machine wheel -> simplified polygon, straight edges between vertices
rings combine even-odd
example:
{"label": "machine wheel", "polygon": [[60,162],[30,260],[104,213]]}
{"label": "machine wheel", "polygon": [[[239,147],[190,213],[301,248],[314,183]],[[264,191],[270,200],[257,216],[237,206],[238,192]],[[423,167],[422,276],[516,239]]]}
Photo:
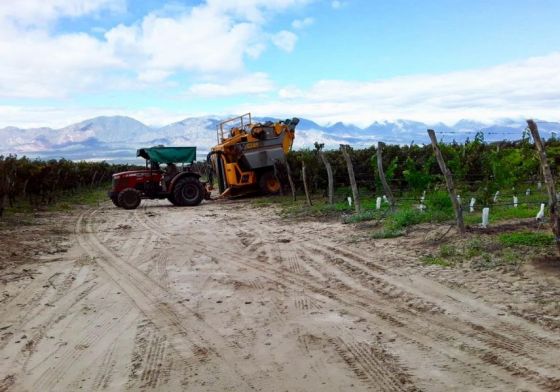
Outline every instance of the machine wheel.
{"label": "machine wheel", "polygon": [[172,192],[167,198],[167,200],[173,204],[173,205],[178,206],[180,205],[176,202],[176,201]]}
{"label": "machine wheel", "polygon": [[141,200],[141,196],[139,191],[133,188],[127,188],[119,193],[118,198],[118,204],[123,208],[128,210],[135,209],[140,205]]}
{"label": "machine wheel", "polygon": [[118,200],[118,196],[114,196],[110,198],[112,199],[111,200],[116,207],[121,207]]}
{"label": "machine wheel", "polygon": [[281,184],[279,179],[275,175],[273,171],[267,171],[262,174],[259,181],[259,186],[261,190],[264,194],[278,194],[281,189]]}
{"label": "machine wheel", "polygon": [[202,186],[199,180],[193,177],[185,177],[178,180],[173,190],[173,198],[176,202],[176,205],[185,206],[194,206],[200,204],[202,200],[204,195],[204,191]]}

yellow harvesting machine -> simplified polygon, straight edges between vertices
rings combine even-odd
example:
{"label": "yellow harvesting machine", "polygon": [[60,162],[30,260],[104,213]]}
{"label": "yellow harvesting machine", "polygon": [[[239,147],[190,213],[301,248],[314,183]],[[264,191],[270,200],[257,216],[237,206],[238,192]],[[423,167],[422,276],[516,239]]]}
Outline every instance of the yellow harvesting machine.
{"label": "yellow harvesting machine", "polygon": [[229,119],[218,124],[217,129],[217,145],[213,147],[208,155],[208,160],[211,164],[213,172],[217,175],[219,192],[223,196],[235,195],[259,188],[264,194],[277,194],[281,188],[281,184],[275,173],[274,166],[277,161],[284,162],[286,154],[291,150],[295,135],[295,129],[299,121],[298,117],[276,122],[269,121],[262,123],[258,122],[252,123],[251,113],[247,113],[241,116]]}

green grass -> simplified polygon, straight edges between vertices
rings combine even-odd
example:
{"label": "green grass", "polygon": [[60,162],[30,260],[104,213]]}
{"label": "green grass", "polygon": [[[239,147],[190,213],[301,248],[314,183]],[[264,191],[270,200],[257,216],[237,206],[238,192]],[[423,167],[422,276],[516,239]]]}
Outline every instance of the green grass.
{"label": "green grass", "polygon": [[[383,232],[392,234],[394,237],[405,234],[406,229],[412,226],[423,223],[436,223],[449,221],[453,218],[448,211],[442,210],[433,210],[421,211],[412,206],[409,206],[404,208],[400,209],[393,213],[389,213],[384,222],[384,228]],[[379,237],[382,238],[393,238],[391,237]]]}
{"label": "green grass", "polygon": [[252,201],[252,205],[255,207],[266,207],[270,206],[274,204],[269,198],[259,198]]}
{"label": "green grass", "polygon": [[463,253],[466,258],[469,259],[479,256],[483,253],[484,249],[484,245],[480,238],[471,238],[463,247]]}
{"label": "green grass", "polygon": [[387,227],[394,230],[402,229],[413,225],[425,222],[428,218],[427,214],[418,210],[408,209],[402,209],[398,210],[387,219],[386,224]]}
{"label": "green grass", "polygon": [[[517,272],[522,264],[531,258],[549,252],[553,239],[552,235],[545,233],[523,231],[525,232],[504,233],[497,235],[493,235],[470,238],[466,240],[462,239],[455,240],[453,243],[441,245],[436,253],[423,257],[422,262],[427,265],[437,265],[447,268],[459,265],[465,265],[474,270],[479,271],[497,268],[501,268],[508,271]],[[531,247],[521,252],[519,247]]]}
{"label": "green grass", "polygon": [[351,215],[344,217],[343,220],[344,223],[357,223],[367,221],[375,220],[379,220],[383,218],[384,214],[384,210],[369,210],[359,213],[355,213]]}
{"label": "green grass", "polygon": [[427,255],[429,256],[424,256],[422,259],[423,264],[428,265],[435,265],[446,268],[454,266],[454,264],[452,261],[439,256]]}
{"label": "green grass", "polygon": [[[535,218],[540,207],[537,205],[520,205],[516,208],[509,206],[496,206],[494,207],[490,206],[489,222],[490,224],[513,219],[518,219]],[[465,223],[472,225],[482,223],[482,213],[480,207],[479,210],[472,213],[464,211],[463,215]]]}
{"label": "green grass", "polygon": [[94,205],[101,202],[109,200],[107,193],[108,189],[109,191],[110,186],[101,187],[92,189],[84,189],[74,194],[64,195],[58,199],[54,206],[56,208],[66,208],[73,205]]}
{"label": "green grass", "polygon": [[371,236],[372,239],[383,239],[394,238],[399,237],[404,235],[406,233],[402,230],[393,230],[384,228],[384,229],[379,230],[372,233]]}
{"label": "green grass", "polygon": [[520,231],[522,232],[504,233],[499,235],[498,239],[501,244],[505,246],[518,246],[541,247],[545,247],[549,246],[553,244],[554,238],[552,234],[539,232]]}
{"label": "green grass", "polygon": [[[356,213],[353,206],[348,206],[347,197],[352,194],[349,188],[337,188],[335,192],[335,204],[329,205],[323,195],[316,194],[312,196],[313,206],[307,206],[304,194],[299,194],[297,201],[293,202],[291,196],[278,196],[254,199],[253,204],[256,208],[275,205],[280,207],[281,215],[287,218],[318,218],[341,219],[344,223],[353,224],[370,221],[378,221],[383,227],[371,233],[371,238],[393,238],[406,234],[407,229],[416,225],[426,223],[453,223],[455,218],[448,192],[444,191],[427,192],[425,203],[427,208],[423,211],[418,210],[419,195],[413,193],[401,195],[405,199],[399,201],[395,212],[391,212],[387,204],[383,202],[381,210],[376,210],[376,201],[377,197],[362,189],[361,194],[361,200],[362,212]],[[539,208],[539,204],[525,204],[530,201],[536,203],[543,200],[544,194],[534,192],[529,196],[525,196],[524,191],[519,193],[519,204],[517,208],[509,205],[490,205],[490,224],[515,219],[535,218]],[[468,206],[463,212],[463,217],[466,224],[477,225],[481,223],[481,212],[482,206],[479,202],[474,213],[468,212]],[[464,257],[480,257],[482,251],[475,246],[468,246],[464,252]],[[497,204],[509,202],[511,197],[502,196]],[[462,201],[467,204],[470,199],[465,196]]]}
{"label": "green grass", "polygon": [[[370,231],[369,239],[388,239],[405,235],[413,226],[424,223],[453,223],[455,218],[447,192],[436,192],[427,195],[425,203],[427,207],[424,211],[417,210],[417,195],[406,197],[411,200],[401,200],[395,212],[391,212],[387,204],[383,202],[381,210],[376,210],[376,197],[369,195],[362,195],[362,213],[354,213],[354,206],[349,206],[346,199],[347,194],[342,192],[337,195],[336,204],[328,205],[324,196],[313,195],[313,206],[307,206],[304,195],[299,195],[295,204],[289,196],[260,199],[254,202],[256,206],[278,205],[285,217],[320,217],[340,218],[344,223],[353,224],[372,220],[379,222],[379,227]],[[518,271],[520,266],[530,258],[549,251],[554,239],[550,233],[524,231],[494,235],[471,236],[452,239],[452,243],[442,244],[435,253],[422,258],[423,264],[449,268],[461,266],[477,271],[500,268],[510,271]],[[542,194],[533,194],[528,197],[519,197],[519,206],[515,208],[509,205],[490,205],[490,222],[494,223],[513,219],[534,218],[539,208],[538,204],[523,204],[524,201],[538,201],[542,199]],[[467,224],[479,224],[481,220],[481,205],[479,204],[475,213],[464,212],[464,219]],[[527,247],[524,252],[519,252],[520,247]],[[504,197],[499,203],[506,202]]]}
{"label": "green grass", "polygon": [[455,246],[445,244],[440,246],[440,256],[443,257],[447,257],[447,258],[456,256],[457,254],[457,250]]}
{"label": "green grass", "polygon": [[[346,200],[339,199],[333,204],[328,204],[325,198],[320,195],[312,195],[312,206],[308,206],[304,195],[298,195],[297,200],[294,202],[291,195],[289,196],[274,196],[255,199],[252,204],[257,207],[271,206],[274,205],[279,206],[281,215],[288,218],[309,217],[341,217],[346,214],[351,214],[354,210],[354,206],[349,206]],[[356,217],[357,221],[367,220],[366,215],[361,219]],[[367,198],[365,201],[367,206],[368,201]]]}

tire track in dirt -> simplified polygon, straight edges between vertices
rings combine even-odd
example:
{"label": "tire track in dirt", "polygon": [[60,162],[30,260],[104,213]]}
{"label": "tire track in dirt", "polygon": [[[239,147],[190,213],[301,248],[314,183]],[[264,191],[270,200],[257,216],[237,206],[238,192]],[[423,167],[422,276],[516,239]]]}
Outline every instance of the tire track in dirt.
{"label": "tire track in dirt", "polygon": [[97,391],[107,389],[110,385],[112,374],[114,369],[116,365],[116,360],[114,357],[116,345],[111,345],[108,350],[104,353],[102,361],[100,366],[96,373],[92,386],[92,390]]}
{"label": "tire track in dirt", "polygon": [[367,381],[373,385],[375,385],[377,390],[390,392],[393,391],[411,391],[416,389],[414,386],[410,385],[409,380],[410,376],[400,366],[395,364],[396,360],[387,353],[375,348],[375,346],[362,343],[348,342],[339,337],[335,339],[329,339],[329,342],[333,345],[340,356],[362,381]]}
{"label": "tire track in dirt", "polygon": [[[262,252],[257,253],[256,261],[261,265],[257,266],[253,265],[239,258],[237,254],[225,251],[222,248],[220,251],[224,253],[224,256],[228,256],[228,262],[236,262],[243,266],[249,266],[258,269],[261,273],[264,272],[267,279],[282,285],[287,288],[291,288],[295,291],[301,291],[304,286],[307,290],[309,287],[305,285],[293,287],[294,280],[285,277],[283,272],[286,272],[286,268],[277,269],[279,268],[272,269],[272,272],[276,271],[278,274],[271,275],[267,272],[271,272],[269,267],[262,266],[263,261]],[[254,245],[248,249],[254,253],[261,247],[266,245],[264,241],[256,241]],[[334,298],[334,295],[325,292],[322,288],[318,289],[315,287],[313,291],[318,292],[330,298]],[[264,253],[267,254],[267,260],[274,257],[274,263],[281,262],[282,258],[278,256],[271,256],[268,251]],[[279,282],[278,278],[279,276],[283,277]],[[217,252],[218,248],[213,250]],[[207,248],[203,250],[210,250]]]}
{"label": "tire track in dirt", "polygon": [[[446,368],[446,363],[459,363],[466,369],[471,368],[471,370],[461,370],[474,376],[495,379],[498,385],[513,385],[513,381],[507,381],[502,376],[496,379],[496,375],[484,371],[482,363],[473,366],[473,358],[461,358],[461,354],[449,349],[448,342],[453,340],[440,335],[440,331],[436,329],[432,335],[427,334],[425,323],[417,324],[417,318],[422,316],[417,313],[411,313],[408,307],[402,307],[388,303],[384,304],[377,298],[373,299],[370,295],[361,293],[362,290],[356,291],[356,287],[360,287],[360,282],[344,281],[329,279],[329,288],[334,286],[338,293],[339,299],[349,295],[359,297],[355,301],[349,300],[372,315],[376,315],[389,324],[388,328],[401,337],[399,339],[421,348],[425,353],[425,359],[437,365],[438,361],[433,357],[436,351],[442,358],[440,364],[442,368]],[[422,343],[427,337],[434,339],[427,345]],[[399,297],[392,294],[389,298],[390,302]],[[324,259],[316,262],[325,265]],[[371,321],[372,324],[378,325],[379,321]],[[314,259],[310,257],[306,257],[308,261]],[[313,257],[318,256],[314,252]],[[345,291],[344,295],[341,291]]]}
{"label": "tire track in dirt", "polygon": [[[265,264],[257,257],[254,263],[248,262],[251,258],[244,255],[240,256],[230,252],[222,250],[223,254],[228,257],[228,262],[232,262],[245,267],[250,267],[259,271],[267,279],[280,285],[293,292],[300,292],[309,290],[313,292],[319,293],[331,299],[328,303],[331,305],[335,303],[332,299],[335,296],[330,293],[328,289],[323,289],[323,286],[316,286],[305,278],[309,279],[309,273],[305,277],[295,274],[287,269],[283,266],[275,267],[271,267],[270,264]],[[407,384],[407,388],[413,384],[404,369],[400,373],[403,377],[405,384]],[[376,380],[371,379],[367,385],[375,385]],[[340,335],[344,334],[343,330],[339,328],[334,328],[338,330]],[[355,361],[362,366],[360,357]],[[376,370],[381,373],[386,371],[385,369]],[[369,365],[366,363],[362,365],[367,368]],[[352,341],[351,335],[346,337]],[[355,345],[359,343],[354,341]]]}
{"label": "tire track in dirt", "polygon": [[[356,256],[343,251],[339,248],[334,249],[329,247],[334,253],[342,255],[345,259],[337,258],[322,249],[311,246],[307,246],[312,254],[320,254],[327,258],[327,261],[340,267],[348,276],[357,277],[362,280],[363,286],[375,286],[372,290],[377,290],[390,298],[399,298],[408,297],[409,301],[415,298],[424,298],[424,296],[416,290],[410,292],[402,287],[406,285],[410,286],[409,282],[398,282],[396,285],[394,277],[377,275],[376,270],[381,269],[377,265],[371,270],[364,270],[352,263],[351,259],[356,260]],[[519,339],[527,341],[527,343],[538,344],[542,350],[548,346],[559,347],[558,339],[554,340],[549,339],[552,335],[548,334],[548,339],[537,336],[533,336],[527,329],[509,325],[505,323],[500,319],[490,315],[490,321],[502,323],[506,325],[503,329],[511,333],[518,332],[520,336],[514,335],[515,340],[506,338],[504,345],[509,345],[513,350],[516,345],[517,349],[521,349],[523,345],[517,342]],[[458,303],[464,305],[462,302],[449,296],[453,301],[441,301],[441,292],[435,293],[429,293],[425,300],[428,307],[432,307],[439,308],[441,314],[443,309],[439,304],[445,305],[445,312],[452,311],[458,313],[462,313],[472,312],[472,308],[466,311],[462,309],[457,310],[452,308]],[[466,321],[472,328],[478,331],[484,331],[487,329],[482,326]],[[360,261],[368,267],[371,267],[371,262],[362,258]],[[498,334],[493,331],[492,336],[497,338]],[[491,309],[487,312],[496,312],[496,309]],[[428,302],[432,300],[435,300],[441,303]],[[457,293],[450,291],[450,294],[457,295]]]}
{"label": "tire track in dirt", "polygon": [[[283,310],[283,304],[276,300],[265,297],[264,294],[265,284],[261,281],[257,279],[244,281],[234,280],[231,282],[235,290],[244,289],[250,289],[253,295],[257,295],[258,299],[252,302],[261,303],[267,303],[268,319],[268,323],[273,323],[277,325],[286,325],[287,321],[287,317]],[[255,334],[242,330],[229,337],[231,338],[239,349],[244,349],[251,348],[254,344]],[[143,220],[143,226],[151,230],[154,235],[167,238],[174,233],[160,231],[163,225],[155,222],[149,215],[140,215]],[[202,286],[197,286],[197,292],[201,293],[205,291],[205,287],[210,285],[210,276],[202,280]],[[196,251],[195,254],[204,255],[208,254],[207,249],[198,249],[191,241],[190,246],[195,246]],[[226,326],[226,328],[233,328],[235,324],[234,318]],[[265,260],[267,252],[263,250],[259,257]],[[201,299],[193,304],[198,312]],[[217,264],[212,256],[213,262],[219,272],[221,270],[221,266]],[[315,373],[318,380],[321,376],[321,373]],[[267,290],[271,290],[270,285],[266,285]],[[196,267],[192,263],[190,267]],[[302,355],[308,355],[308,353],[302,353]]]}
{"label": "tire track in dirt", "polygon": [[[44,359],[37,365],[30,369],[29,364],[34,359],[33,355],[35,354],[40,343],[46,336],[48,331],[66,317],[66,313],[70,312],[72,308],[86,297],[95,287],[95,283],[81,285],[81,286],[72,290],[73,295],[65,295],[52,307],[46,307],[50,312],[50,314],[45,314],[42,318],[30,320],[33,324],[29,326],[26,324],[27,329],[31,330],[24,344],[14,356],[9,361],[5,360],[4,364],[14,367],[14,372],[16,367],[20,368],[22,372],[32,376],[34,368],[44,362],[48,357]],[[73,291],[81,291],[77,294]],[[23,333],[20,329],[19,334]]]}
{"label": "tire track in dirt", "polygon": [[155,258],[155,267],[157,274],[157,279],[162,285],[165,289],[169,290],[170,287],[168,269],[167,264],[168,266],[169,255],[164,251],[160,251],[158,255]]}
{"label": "tire track in dirt", "polygon": [[[378,275],[375,270],[370,270],[362,266],[369,267],[369,261],[363,256],[358,256],[347,251],[343,252],[340,248],[326,247],[336,253],[342,255],[344,263],[351,264],[345,268],[350,268],[355,275],[360,276],[366,275],[370,281],[385,288],[392,287],[401,296],[403,291],[418,297],[425,298],[455,317],[468,319],[473,318],[473,312],[477,311],[476,320],[478,324],[468,320],[463,321],[478,333],[488,334],[496,340],[503,339],[503,344],[510,347],[514,350],[522,350],[524,346],[541,353],[549,347],[560,347],[560,339],[556,338],[537,327],[532,331],[526,327],[532,327],[524,319],[512,318],[513,323],[506,322],[501,318],[496,316],[497,311],[491,307],[477,304],[474,309],[468,307],[472,299],[453,290],[448,289],[433,282],[424,283],[424,279],[420,277],[414,277],[414,282],[403,282],[393,277]],[[325,252],[313,246],[311,252]],[[501,331],[502,335],[494,331],[495,330]],[[410,283],[416,283],[413,288]],[[540,333],[537,337],[534,332]],[[423,284],[418,286],[418,281]],[[541,336],[546,333],[546,337]]]}
{"label": "tire track in dirt", "polygon": [[[346,329],[339,325],[334,325],[332,328],[335,332],[333,337],[328,338],[328,342],[333,346],[335,351],[355,374],[361,380],[368,385],[375,385],[377,390],[384,391],[406,391],[417,390],[410,376],[405,368],[401,365],[396,357],[391,357],[391,361],[382,361],[376,358],[381,353],[386,351],[380,347],[360,341],[354,335],[349,333]],[[292,247],[287,250],[285,246],[279,245],[275,249],[281,259],[288,260],[288,264],[295,256],[299,260],[299,256],[306,255],[301,246],[295,244],[296,250]],[[289,272],[301,275],[306,279],[314,280],[314,276],[306,271],[303,273],[298,273],[290,269]],[[328,274],[320,274],[324,279]],[[383,356],[389,358],[389,353]],[[328,281],[332,280],[327,276]],[[313,268],[318,272],[318,268]]]}
{"label": "tire track in dirt", "polygon": [[[21,330],[25,324],[47,311],[45,307],[45,303],[52,304],[62,297],[72,284],[79,269],[81,268],[69,263],[66,263],[51,271],[49,278],[34,278],[32,282],[24,287],[15,297],[4,306],[4,311],[0,314],[0,318],[5,323],[10,324],[10,327],[6,332],[13,330]],[[8,341],[3,339],[0,343],[0,349],[4,348]]]}
{"label": "tire track in dirt", "polygon": [[181,357],[188,362],[202,348],[207,351],[220,366],[216,371],[216,378],[221,372],[225,377],[227,383],[232,383],[237,388],[243,386],[252,389],[252,385],[248,378],[237,367],[235,363],[235,355],[228,343],[224,342],[217,349],[214,345],[222,340],[221,336],[202,320],[200,316],[183,304],[181,308],[190,314],[188,327],[183,318],[176,313],[172,304],[172,294],[138,269],[119,258],[97,240],[95,236],[92,221],[97,211],[93,211],[87,219],[82,214],[77,222],[77,226],[82,233],[81,223],[85,222],[86,230],[84,234],[79,237],[80,245],[89,253],[97,256],[96,262],[110,275],[115,282],[134,302],[139,309],[163,331],[165,335],[171,338],[170,342],[176,349]]}
{"label": "tire track in dirt", "polygon": [[[379,318],[390,323],[390,328],[397,328],[401,338],[427,351],[439,350],[442,357],[461,363],[474,372],[491,379],[495,379],[494,385],[515,385],[517,379],[524,378],[538,385],[542,384],[553,385],[556,379],[552,376],[557,368],[548,364],[546,355],[547,343],[556,344],[549,334],[543,333],[548,338],[536,337],[524,330],[519,331],[519,335],[528,342],[533,342],[532,347],[496,333],[490,334],[480,333],[482,327],[471,326],[463,333],[464,326],[455,313],[463,314],[469,320],[468,314],[479,309],[462,309],[470,302],[455,300],[456,293],[449,290],[444,292],[453,294],[451,305],[452,314],[448,314],[451,301],[431,301],[441,292],[430,290],[426,293],[416,286],[411,291],[406,289],[407,281],[399,281],[393,276],[388,276],[384,266],[372,262],[370,258],[359,257],[337,244],[323,251],[323,257],[337,262],[329,264],[346,277],[347,281],[334,280],[335,288],[314,287],[310,290],[331,299],[340,300],[355,311],[364,311]],[[292,248],[289,256],[280,257],[271,255],[270,248],[270,238],[276,238],[262,226],[254,225],[250,231],[243,230],[243,223],[238,222],[236,227],[238,236],[251,239],[250,243],[246,241],[240,245],[247,245],[245,254],[253,255],[257,263],[251,264],[252,258],[236,259],[234,253],[227,252],[229,260],[239,262],[245,266],[249,265],[263,272],[276,272],[275,276],[267,276],[272,281],[280,279],[287,286],[295,284],[309,287],[313,280],[309,281],[309,274],[302,276],[294,272],[293,263],[284,261],[293,259]],[[501,371],[492,375],[486,371],[488,353],[500,349],[501,361]],[[528,359],[529,370],[525,372],[511,371],[511,364]],[[466,354],[456,349],[449,349],[449,341],[461,341],[464,348],[474,347]],[[383,300],[382,306],[370,306],[372,288]],[[357,260],[367,263],[368,272],[362,271],[355,265]],[[438,343],[433,347],[427,347],[421,343],[427,337]],[[445,314],[438,319],[437,328],[425,328],[432,323],[435,315]],[[404,296],[406,300],[405,305],[401,304],[396,309],[394,302]],[[509,331],[515,326],[500,320]],[[287,268],[275,268],[280,263],[287,264]],[[325,285],[325,280],[315,280],[316,284]],[[315,269],[321,272],[321,266],[316,264]],[[359,290],[352,289],[357,282]],[[317,249],[312,249],[313,257]],[[471,356],[476,353],[476,360]],[[331,275],[323,272],[323,276]],[[442,368],[446,367],[442,360]],[[539,376],[530,372],[535,371]],[[379,271],[385,274],[380,276]],[[334,269],[332,275],[336,275]]]}
{"label": "tire track in dirt", "polygon": [[155,269],[158,281],[161,282],[162,286],[167,289],[170,289],[169,272],[168,274],[169,255],[167,249],[169,242],[167,238],[158,229],[153,227],[148,217],[147,207],[146,204],[143,208],[143,214],[141,214],[136,210],[134,211],[134,215],[136,222],[146,229],[148,233],[150,233],[153,239],[150,243],[157,243],[160,247],[155,258],[148,259],[148,262],[153,262],[153,265],[148,265],[145,271],[150,272]]}
{"label": "tire track in dirt", "polygon": [[[400,335],[402,339],[429,351],[425,358],[430,361],[435,349],[447,360],[451,360],[461,366],[457,367],[459,372],[464,372],[458,368],[470,368],[469,373],[496,380],[492,385],[515,385],[519,377],[523,377],[534,383],[534,377],[510,372],[508,368],[503,368],[496,374],[497,369],[492,373],[487,372],[488,364],[481,358],[484,354],[478,355],[477,360],[460,349],[450,347],[448,342],[454,338],[441,337],[438,330],[430,329],[431,320],[424,321],[415,314],[400,321],[395,318],[394,305],[390,303],[386,304],[388,311],[381,311],[378,306],[371,307],[371,295],[366,293],[350,293],[350,286],[345,286],[347,293],[341,293],[340,286],[335,289],[323,286],[324,282],[315,283],[311,281],[300,280],[302,276],[298,276],[285,269],[279,269],[268,264],[264,267],[262,262],[249,263],[250,257],[237,259],[235,254],[227,253],[230,262],[237,262],[243,265],[252,267],[260,271],[269,279],[289,287],[295,285],[319,294],[344,305],[344,309],[352,311],[376,325],[386,325],[387,330],[392,330]],[[426,336],[430,336],[434,338],[427,347],[420,342],[426,340]],[[547,376],[541,375],[541,379],[548,383],[554,383],[555,379],[548,380]],[[443,361],[440,365],[444,368],[449,365]],[[542,382],[536,382],[537,386]]]}
{"label": "tire track in dirt", "polygon": [[38,372],[40,367],[46,367],[39,376],[33,383],[33,390],[54,390],[56,385],[63,380],[65,375],[70,367],[79,362],[80,358],[86,354],[87,349],[96,345],[112,330],[120,326],[120,321],[130,313],[131,307],[123,307],[119,304],[115,304],[104,311],[102,315],[97,315],[95,322],[90,324],[81,334],[81,336],[75,344],[62,344],[56,352],[58,359],[55,363],[42,361],[28,370],[32,372]]}
{"label": "tire track in dirt", "polygon": [[0,349],[3,349],[10,341],[10,337],[14,336],[14,332],[22,330],[22,326],[30,320],[34,314],[44,311],[44,304],[40,301],[50,287],[45,280],[35,279],[16,295],[11,301],[6,304],[5,309],[0,316],[3,326],[7,325],[2,332],[2,337],[0,340]]}
{"label": "tire track in dirt", "polygon": [[[271,287],[270,282],[266,285],[259,280],[250,280],[246,282],[234,280],[232,282],[234,289],[243,289],[245,288],[257,290],[257,295],[261,298],[255,302],[267,303],[268,317],[267,324],[273,323],[278,326],[288,326],[288,319],[285,310],[284,299],[288,294]],[[296,344],[295,348],[299,350],[298,361],[304,360],[310,367],[306,370],[311,373],[316,380],[328,380],[331,385],[337,384],[330,376],[326,370],[327,366],[321,355],[317,356],[312,353],[301,344]],[[261,261],[265,261],[272,257],[274,252],[270,245],[261,242],[257,243],[253,243],[248,241],[241,241],[242,246],[258,247],[260,250],[256,256],[257,260]],[[242,330],[234,335],[236,342],[245,342],[244,346],[239,344],[239,348],[248,347],[252,346],[256,336],[254,332],[247,335],[247,331]],[[146,215],[145,227],[149,227],[155,235],[165,236],[169,233],[162,233],[156,229],[163,226],[154,222]],[[311,309],[321,309],[320,302],[309,297],[304,297],[301,302],[302,306],[307,306]],[[198,244],[204,242],[191,241],[190,246],[199,254],[208,254],[209,249]],[[277,293],[276,297],[272,299],[264,297],[264,293],[271,290]],[[293,258],[294,264],[299,260],[294,253]],[[306,273],[304,269],[298,268],[302,273]],[[218,254],[222,252],[212,252],[212,254]],[[296,343],[300,341],[296,338]],[[193,240],[195,237],[192,232]]]}
{"label": "tire track in dirt", "polygon": [[[143,389],[148,387],[153,388],[167,384],[173,363],[168,348],[167,337],[161,334],[156,327],[151,321],[144,319],[139,322],[134,340],[134,348],[132,354],[130,371],[127,385],[129,390],[134,390]],[[194,364],[190,364],[187,371],[192,371]],[[176,355],[176,352],[171,353]]]}
{"label": "tire track in dirt", "polygon": [[[501,362],[501,366],[510,372],[511,366],[506,365],[530,359],[528,366],[537,369],[541,377],[548,382],[555,382],[554,374],[558,371],[556,366],[547,360],[548,347],[556,343],[532,336],[525,330],[518,331],[514,334],[516,326],[504,324],[501,320],[495,320],[506,328],[495,328],[504,330],[507,334],[501,334],[470,321],[448,316],[439,323],[440,315],[436,314],[431,319],[432,323],[438,325],[440,331],[447,330],[449,337],[460,330],[471,339],[477,340],[485,346],[501,351]],[[529,369],[524,372],[516,371],[512,372],[534,381],[536,372]],[[487,353],[493,350],[478,349],[479,355],[483,360],[487,357]],[[374,279],[375,283],[387,289],[388,285]],[[399,288],[392,295],[401,296],[403,291]],[[341,254],[340,248],[336,248],[338,254]],[[460,334],[456,339],[463,339]],[[535,342],[539,342],[539,346],[535,346]],[[467,329],[460,329],[466,325]],[[513,335],[511,339],[508,335]],[[316,252],[317,248],[312,250]]]}
{"label": "tire track in dirt", "polygon": [[308,296],[302,296],[294,298],[294,304],[295,308],[304,313],[310,312],[318,310],[320,310],[324,307],[318,301]]}
{"label": "tire track in dirt", "polygon": [[[62,320],[68,312],[94,289],[95,283],[89,281],[74,285],[77,276],[84,267],[83,265],[73,264],[69,271],[62,277],[63,273],[56,273],[48,279],[50,288],[54,288],[52,295],[46,296],[49,301],[42,305],[45,298],[38,299],[39,306],[35,307],[32,311],[25,313],[23,318],[11,325],[20,333],[24,330],[30,330],[25,343],[20,350],[17,356],[13,361],[21,364],[23,371],[26,371],[29,362],[38,345],[44,338],[49,330]],[[1,345],[0,350],[10,341],[6,340]],[[60,284],[55,282],[54,277],[60,277]]]}
{"label": "tire track in dirt", "polygon": [[141,387],[147,387],[156,388],[160,379],[161,372],[161,368],[166,347],[166,337],[157,335],[151,342],[148,347],[147,355],[145,359],[146,367],[143,371],[140,379],[143,384]]}
{"label": "tire track in dirt", "polygon": [[[470,339],[477,340],[483,345],[500,351],[501,362],[495,364],[514,364],[521,360],[528,362],[527,366],[534,372],[513,372],[514,375],[520,375],[534,382],[536,372],[545,380],[553,382],[558,379],[553,377],[558,368],[547,360],[547,348],[543,346],[537,347],[514,340],[471,322],[460,320],[455,317],[444,316],[444,311],[433,312],[432,303],[424,303],[424,300],[417,302],[411,294],[379,278],[373,278],[369,276],[364,280],[359,278],[363,276],[348,264],[322,253],[326,258],[326,262],[330,262],[340,268],[349,276],[357,276],[356,280],[364,287],[370,289],[392,301],[394,307],[402,314],[406,314],[411,309],[417,310],[416,314],[411,314],[404,323],[409,324],[417,322],[416,318],[423,318],[422,313],[430,311],[430,320],[431,328],[426,331],[426,336],[430,336],[435,339],[466,342]],[[480,357],[483,361],[488,350],[479,349]],[[321,249],[311,248],[314,254],[321,253]],[[502,366],[505,370],[509,371],[510,367]],[[402,304],[403,299],[407,306]],[[467,347],[469,343],[464,343]]]}
{"label": "tire track in dirt", "polygon": [[[68,313],[78,304],[94,290],[96,284],[92,282],[92,283],[81,289],[79,293],[74,296],[69,295],[68,298],[63,301],[58,300],[55,306],[56,310],[50,316],[37,327],[32,328],[34,331],[21,352],[26,355],[22,368],[25,372],[32,355],[42,339],[44,339],[48,331],[52,329],[55,325],[65,318]],[[76,294],[72,292],[71,295]]]}

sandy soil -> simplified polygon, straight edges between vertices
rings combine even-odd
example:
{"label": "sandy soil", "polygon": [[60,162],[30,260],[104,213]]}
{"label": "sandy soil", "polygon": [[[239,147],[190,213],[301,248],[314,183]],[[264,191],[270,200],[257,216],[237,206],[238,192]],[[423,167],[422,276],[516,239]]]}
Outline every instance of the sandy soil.
{"label": "sandy soil", "polygon": [[[58,229],[50,236],[29,228],[2,234],[3,267],[0,271],[0,391],[75,391],[79,390],[246,391],[452,391],[481,390],[560,391],[560,336],[555,310],[542,300],[559,294],[558,272],[524,266],[522,272],[474,271],[422,265],[417,257],[428,250],[423,230],[404,239],[361,241],[358,228],[334,222],[290,222],[279,219],[272,208],[253,208],[249,201],[206,203],[196,208],[175,208],[163,202],[145,202],[138,211],[123,211],[104,203],[101,207],[49,218]],[[17,251],[26,240],[26,251]]]}

